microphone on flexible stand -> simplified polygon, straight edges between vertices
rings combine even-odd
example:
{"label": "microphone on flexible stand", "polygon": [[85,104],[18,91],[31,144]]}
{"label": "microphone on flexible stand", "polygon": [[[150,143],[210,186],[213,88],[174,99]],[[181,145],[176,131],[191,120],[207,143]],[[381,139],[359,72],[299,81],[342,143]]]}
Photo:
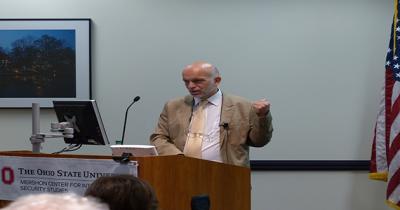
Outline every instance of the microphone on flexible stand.
{"label": "microphone on flexible stand", "polygon": [[126,110],[124,123],[123,128],[123,132],[121,141],[121,145],[123,145],[124,141],[125,132],[127,119],[128,111],[131,106],[135,103],[140,100],[140,96],[136,96],[133,100],[133,102],[128,106]]}

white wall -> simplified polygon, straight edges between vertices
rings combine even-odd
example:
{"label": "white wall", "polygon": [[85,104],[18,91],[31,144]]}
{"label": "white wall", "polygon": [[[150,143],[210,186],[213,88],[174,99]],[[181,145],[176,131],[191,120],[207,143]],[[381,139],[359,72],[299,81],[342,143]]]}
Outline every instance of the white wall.
{"label": "white wall", "polygon": [[[392,1],[372,0],[306,0],[302,1],[288,0],[247,1],[231,0],[204,1],[186,0],[122,0],[116,1],[94,0],[34,0],[1,0],[0,5],[0,18],[91,18],[93,22],[92,45],[92,78],[93,98],[97,100],[109,138],[113,141],[121,137],[124,110],[134,96],[140,95],[143,99],[131,110],[127,128],[126,144],[145,144],[152,131],[163,104],[169,98],[186,94],[179,74],[183,66],[195,60],[202,59],[212,62],[221,70],[223,78],[222,89],[252,99],[267,97],[272,103],[275,131],[272,142],[266,148],[252,150],[252,159],[351,159],[369,159],[371,136],[376,114],[380,89],[383,83],[384,61],[389,36],[392,12]],[[252,176],[253,190],[253,209],[293,209],[316,210],[324,209],[347,210],[361,209],[366,210],[386,209],[384,202],[384,183],[367,180],[367,172],[254,172]],[[0,116],[1,150],[30,149],[31,118],[29,110],[1,109]],[[49,121],[55,121],[53,110],[42,110],[42,131],[48,130]],[[63,141],[48,140],[43,148],[43,152],[54,152],[64,146]],[[108,154],[109,150],[103,147],[85,147],[79,152]]]}
{"label": "white wall", "polygon": [[253,187],[252,196],[252,210],[286,210],[290,209],[309,210],[381,210],[392,209],[385,205],[385,184],[377,181],[368,180],[368,175],[364,172],[252,172]]}

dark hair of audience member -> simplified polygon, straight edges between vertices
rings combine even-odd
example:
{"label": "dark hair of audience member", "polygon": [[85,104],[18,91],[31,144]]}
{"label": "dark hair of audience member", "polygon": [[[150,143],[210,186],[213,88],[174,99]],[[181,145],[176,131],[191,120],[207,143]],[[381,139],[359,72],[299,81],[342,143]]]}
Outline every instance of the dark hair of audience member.
{"label": "dark hair of audience member", "polygon": [[117,175],[115,176],[109,176],[101,177],[95,180],[88,188],[85,193],[85,196],[91,196],[99,199],[103,202],[109,205],[110,210],[158,210],[158,202],[155,193],[150,185],[144,181],[134,176],[130,175]]}

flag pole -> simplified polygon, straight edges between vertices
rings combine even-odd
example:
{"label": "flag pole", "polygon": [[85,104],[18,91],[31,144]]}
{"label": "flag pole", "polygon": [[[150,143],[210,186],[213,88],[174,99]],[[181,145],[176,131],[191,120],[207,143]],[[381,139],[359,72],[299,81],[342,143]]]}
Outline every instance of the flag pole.
{"label": "flag pole", "polygon": [[396,33],[395,33],[397,29],[398,17],[398,0],[394,0],[394,8],[393,25],[393,32],[394,30],[393,37],[393,55],[394,57],[396,53],[395,53],[397,49],[396,48],[396,44],[397,40]]}

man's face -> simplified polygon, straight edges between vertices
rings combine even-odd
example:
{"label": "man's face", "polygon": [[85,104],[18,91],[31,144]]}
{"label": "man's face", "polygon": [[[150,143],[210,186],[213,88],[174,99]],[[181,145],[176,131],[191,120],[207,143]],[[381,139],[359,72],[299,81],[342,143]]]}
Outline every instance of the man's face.
{"label": "man's face", "polygon": [[187,89],[192,96],[200,98],[205,99],[211,96],[217,92],[218,86],[220,81],[220,77],[219,76],[213,77],[210,71],[205,70],[200,68],[192,67],[193,68],[188,68],[183,71],[182,74],[183,80]]}

